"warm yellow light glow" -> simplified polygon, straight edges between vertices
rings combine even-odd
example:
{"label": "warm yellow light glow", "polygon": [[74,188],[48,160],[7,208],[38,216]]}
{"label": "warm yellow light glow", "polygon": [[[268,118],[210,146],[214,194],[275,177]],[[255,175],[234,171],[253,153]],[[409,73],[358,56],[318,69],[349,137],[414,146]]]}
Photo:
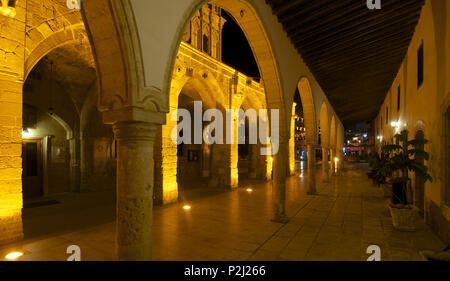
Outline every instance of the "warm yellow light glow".
{"label": "warm yellow light glow", "polygon": [[22,138],[28,138],[32,137],[32,134],[29,129],[26,128],[22,130]]}
{"label": "warm yellow light glow", "polygon": [[396,122],[395,121],[391,122],[391,127],[394,128],[398,129],[400,126],[400,122]]}
{"label": "warm yellow light glow", "polygon": [[15,8],[7,7],[0,7],[0,12],[5,16],[11,17],[15,17],[16,13],[16,12]]}
{"label": "warm yellow light glow", "polygon": [[251,193],[253,190],[252,188],[247,188],[247,192]]}
{"label": "warm yellow light glow", "polygon": [[187,205],[183,206],[183,209],[186,210],[190,210],[191,208],[191,206],[190,205]]}
{"label": "warm yellow light glow", "polygon": [[6,259],[11,260],[15,260],[20,257],[24,255],[23,254],[22,252],[12,252],[8,254],[5,257]]}

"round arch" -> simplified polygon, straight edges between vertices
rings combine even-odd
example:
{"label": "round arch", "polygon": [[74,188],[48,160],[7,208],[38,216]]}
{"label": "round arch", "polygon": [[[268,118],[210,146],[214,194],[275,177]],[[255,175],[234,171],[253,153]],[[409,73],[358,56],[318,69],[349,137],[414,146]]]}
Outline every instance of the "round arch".
{"label": "round arch", "polygon": [[[60,30],[52,33],[35,45],[29,50],[25,60],[24,79],[25,80],[36,64],[44,57],[52,51],[56,49],[65,45],[78,43],[81,38],[76,38],[75,34],[84,34],[81,40],[85,40],[84,24],[81,22],[72,26],[72,31],[64,30]],[[78,32],[73,31],[78,29]]]}
{"label": "round arch", "polygon": [[283,91],[277,64],[271,43],[260,18],[257,12],[249,1],[243,0],[215,0],[211,1],[201,0],[197,0],[191,6],[188,14],[178,28],[177,40],[172,45],[170,64],[167,66],[163,90],[164,95],[164,88],[168,88],[171,80],[177,52],[179,44],[186,27],[194,14],[200,7],[209,2],[220,7],[232,15],[244,33],[248,41],[253,53],[258,66],[265,89],[266,95],[266,105],[268,109],[280,109],[280,122],[279,126],[280,140],[287,141],[289,134],[289,130],[287,129],[286,110],[283,95]]}

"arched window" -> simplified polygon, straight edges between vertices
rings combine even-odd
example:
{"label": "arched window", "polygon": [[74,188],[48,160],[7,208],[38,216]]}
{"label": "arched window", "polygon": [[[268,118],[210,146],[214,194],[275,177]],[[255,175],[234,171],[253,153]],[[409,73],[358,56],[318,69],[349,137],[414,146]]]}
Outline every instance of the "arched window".
{"label": "arched window", "polygon": [[203,35],[203,50],[204,52],[209,54],[209,40],[207,36],[205,35]]}
{"label": "arched window", "polygon": [[201,29],[199,28],[197,32],[197,48],[198,50],[202,50],[202,40]]}

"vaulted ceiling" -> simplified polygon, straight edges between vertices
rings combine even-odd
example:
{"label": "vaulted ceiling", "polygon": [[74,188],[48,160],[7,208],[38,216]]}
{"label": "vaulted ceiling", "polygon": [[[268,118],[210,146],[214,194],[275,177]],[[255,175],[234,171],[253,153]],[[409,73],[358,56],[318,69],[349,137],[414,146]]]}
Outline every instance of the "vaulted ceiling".
{"label": "vaulted ceiling", "polygon": [[266,0],[278,18],[287,34],[325,92],[337,114],[346,126],[368,121],[375,117],[392,83],[406,53],[420,15],[424,0],[381,0],[381,10],[372,10],[368,9],[366,0]]}

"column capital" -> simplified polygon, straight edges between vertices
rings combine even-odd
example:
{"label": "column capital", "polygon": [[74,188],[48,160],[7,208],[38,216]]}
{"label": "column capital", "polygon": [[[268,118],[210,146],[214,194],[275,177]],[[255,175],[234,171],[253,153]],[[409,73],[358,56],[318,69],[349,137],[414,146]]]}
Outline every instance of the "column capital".
{"label": "column capital", "polygon": [[153,141],[155,138],[157,126],[160,124],[145,122],[118,122],[113,125],[113,131],[116,139],[121,140],[131,139],[134,140],[144,140]]}
{"label": "column capital", "polygon": [[137,107],[129,106],[130,107],[125,107],[118,109],[110,111],[103,111],[103,120],[105,124],[113,124],[121,122],[134,122],[153,123],[159,125],[166,123],[166,113],[162,112],[158,112],[152,111]]}

